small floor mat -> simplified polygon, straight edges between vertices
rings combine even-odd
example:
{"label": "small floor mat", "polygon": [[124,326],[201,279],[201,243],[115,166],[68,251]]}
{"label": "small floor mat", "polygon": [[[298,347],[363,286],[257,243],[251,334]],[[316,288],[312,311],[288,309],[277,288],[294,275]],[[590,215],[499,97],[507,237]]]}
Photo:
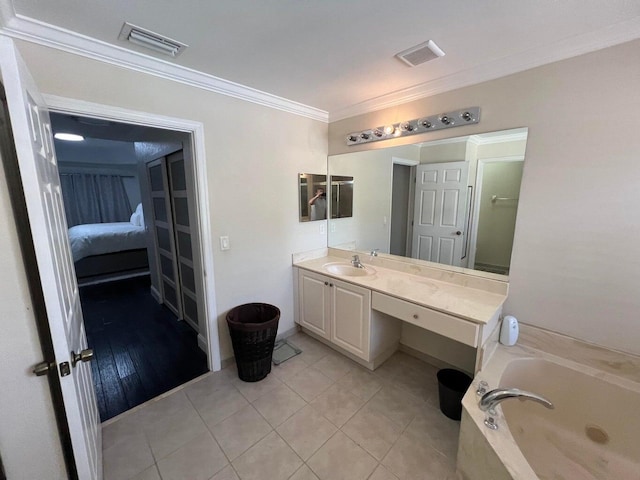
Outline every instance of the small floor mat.
{"label": "small floor mat", "polygon": [[275,343],[274,348],[272,359],[273,364],[278,365],[287,360],[301,353],[303,351],[285,339]]}

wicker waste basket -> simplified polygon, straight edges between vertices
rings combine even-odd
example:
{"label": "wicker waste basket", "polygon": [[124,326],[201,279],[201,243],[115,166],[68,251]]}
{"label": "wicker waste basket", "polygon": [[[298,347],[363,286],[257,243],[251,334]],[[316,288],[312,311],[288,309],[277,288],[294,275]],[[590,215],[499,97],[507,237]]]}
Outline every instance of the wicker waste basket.
{"label": "wicker waste basket", "polygon": [[226,318],[229,329],[239,376],[242,381],[253,382],[259,381],[266,377],[271,371],[272,356],[279,322],[280,310],[275,306],[263,303],[251,303],[238,306],[229,311]]}

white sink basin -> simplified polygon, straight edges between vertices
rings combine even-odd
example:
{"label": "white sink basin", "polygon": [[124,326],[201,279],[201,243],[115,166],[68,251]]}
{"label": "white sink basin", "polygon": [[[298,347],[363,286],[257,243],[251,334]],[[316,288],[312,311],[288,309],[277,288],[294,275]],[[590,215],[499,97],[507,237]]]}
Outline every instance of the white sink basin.
{"label": "white sink basin", "polygon": [[359,276],[367,276],[372,275],[377,272],[371,267],[358,268],[349,263],[335,262],[337,263],[329,263],[322,266],[328,272],[335,275],[344,276],[350,276],[354,277]]}

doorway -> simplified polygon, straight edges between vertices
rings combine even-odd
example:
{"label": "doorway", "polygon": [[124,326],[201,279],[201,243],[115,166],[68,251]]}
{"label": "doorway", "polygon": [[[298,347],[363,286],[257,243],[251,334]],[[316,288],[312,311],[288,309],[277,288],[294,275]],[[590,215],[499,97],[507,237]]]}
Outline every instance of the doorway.
{"label": "doorway", "polygon": [[[91,369],[100,417],[104,421],[176,387],[208,371],[206,336],[202,303],[202,265],[192,253],[200,251],[193,181],[193,164],[190,152],[191,136],[187,133],[129,124],[82,116],[52,113],[51,117],[66,217],[88,344],[94,353]],[[156,201],[148,165],[155,163],[163,165],[164,183],[160,181],[161,203]],[[58,139],[59,133],[78,135],[74,141]]]}

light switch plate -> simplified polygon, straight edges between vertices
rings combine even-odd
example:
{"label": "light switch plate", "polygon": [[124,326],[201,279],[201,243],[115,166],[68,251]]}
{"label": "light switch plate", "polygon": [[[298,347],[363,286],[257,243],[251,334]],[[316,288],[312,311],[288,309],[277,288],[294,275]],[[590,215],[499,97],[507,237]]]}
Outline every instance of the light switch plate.
{"label": "light switch plate", "polygon": [[229,250],[230,248],[229,236],[220,236],[220,246],[221,250]]}

